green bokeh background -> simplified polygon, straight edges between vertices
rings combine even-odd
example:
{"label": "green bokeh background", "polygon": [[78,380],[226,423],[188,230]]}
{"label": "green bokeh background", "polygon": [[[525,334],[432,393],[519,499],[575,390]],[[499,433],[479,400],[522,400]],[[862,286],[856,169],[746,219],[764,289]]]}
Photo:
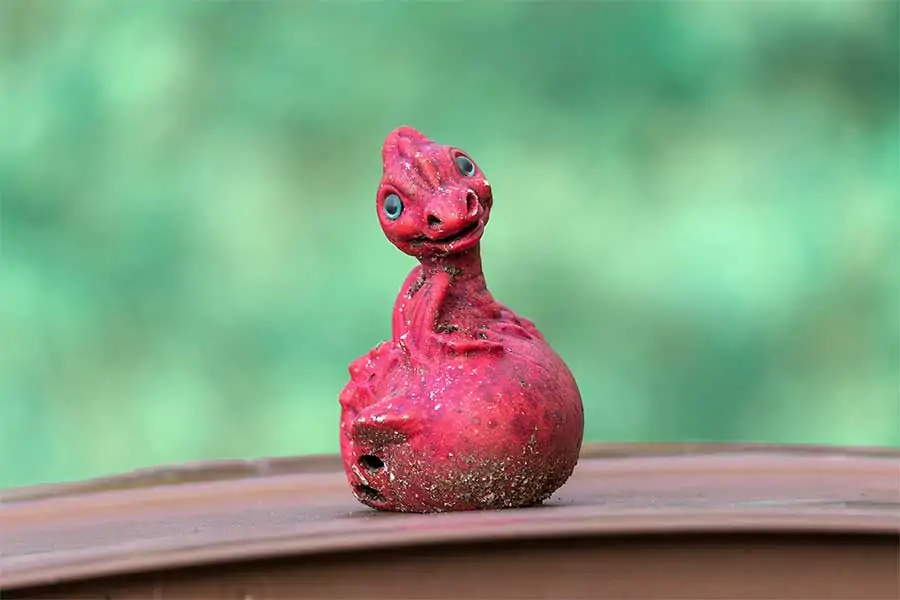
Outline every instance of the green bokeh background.
{"label": "green bokeh background", "polygon": [[407,124],[472,153],[495,187],[495,209],[483,243],[486,277],[496,297],[536,323],[574,371],[585,399],[587,441],[715,440],[900,445],[898,390],[898,238],[898,4],[892,1],[626,2],[561,3],[153,2],[2,0],[0,4],[0,225],[0,486],[82,478],[172,461],[337,451],[338,392],[347,379],[347,363],[388,336],[393,298],[413,262],[385,241],[373,211],[383,137],[396,125]]}

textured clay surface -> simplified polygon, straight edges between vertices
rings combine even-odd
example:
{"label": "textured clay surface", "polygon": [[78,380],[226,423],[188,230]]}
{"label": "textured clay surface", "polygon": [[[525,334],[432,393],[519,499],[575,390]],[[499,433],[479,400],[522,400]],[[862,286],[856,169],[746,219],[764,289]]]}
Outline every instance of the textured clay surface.
{"label": "textured clay surface", "polygon": [[385,235],[397,248],[420,261],[401,286],[393,311],[392,337],[349,365],[350,380],[341,394],[341,451],[349,482],[358,501],[380,510],[408,512],[437,512],[530,506],[541,502],[567,481],[576,465],[583,438],[583,409],[580,393],[570,370],[531,322],[497,301],[488,290],[482,269],[480,243],[493,203],[492,189],[474,160],[458,148],[435,143],[410,127],[400,127],[389,134],[382,149],[383,174],[376,198],[377,214]]}

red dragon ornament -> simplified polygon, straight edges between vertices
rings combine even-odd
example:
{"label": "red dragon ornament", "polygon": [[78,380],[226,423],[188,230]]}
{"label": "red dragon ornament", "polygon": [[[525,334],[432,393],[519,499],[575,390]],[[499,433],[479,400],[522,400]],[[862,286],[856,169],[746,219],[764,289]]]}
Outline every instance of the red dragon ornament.
{"label": "red dragon ornament", "polygon": [[583,438],[583,408],[580,393],[570,370],[531,322],[497,301],[488,290],[482,269],[480,243],[493,203],[492,189],[474,160],[459,148],[435,143],[411,127],[401,127],[388,134],[382,150],[383,174],[376,196],[377,214],[385,235],[397,248],[420,261],[404,282],[394,305],[391,338],[349,364],[350,380],[341,393],[341,453],[348,480],[358,501],[384,511],[432,512],[522,507],[541,503],[569,479],[577,462]]}

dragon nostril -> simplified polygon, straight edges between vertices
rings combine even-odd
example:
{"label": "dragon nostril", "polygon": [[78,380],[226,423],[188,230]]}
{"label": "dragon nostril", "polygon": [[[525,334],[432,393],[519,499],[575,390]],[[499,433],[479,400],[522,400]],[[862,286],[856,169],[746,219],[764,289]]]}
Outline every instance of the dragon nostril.
{"label": "dragon nostril", "polygon": [[467,215],[472,216],[477,212],[478,206],[478,198],[477,194],[473,190],[469,190],[466,196],[466,209]]}
{"label": "dragon nostril", "polygon": [[428,215],[427,220],[428,226],[432,229],[437,229],[442,225],[442,221],[438,217],[434,215]]}

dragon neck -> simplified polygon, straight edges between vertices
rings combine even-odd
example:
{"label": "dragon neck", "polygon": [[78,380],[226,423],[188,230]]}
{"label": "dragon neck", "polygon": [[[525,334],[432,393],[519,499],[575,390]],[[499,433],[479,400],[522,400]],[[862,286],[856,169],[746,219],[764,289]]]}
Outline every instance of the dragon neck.
{"label": "dragon neck", "polygon": [[451,275],[452,280],[441,310],[442,319],[472,326],[493,311],[494,300],[487,286],[483,272],[479,244],[461,253],[421,260],[425,281],[441,271]]}
{"label": "dragon neck", "polygon": [[467,250],[459,253],[442,256],[420,259],[423,270],[423,275],[427,279],[440,272],[452,274],[454,283],[464,285],[472,284],[485,286],[480,249],[480,243]]}

